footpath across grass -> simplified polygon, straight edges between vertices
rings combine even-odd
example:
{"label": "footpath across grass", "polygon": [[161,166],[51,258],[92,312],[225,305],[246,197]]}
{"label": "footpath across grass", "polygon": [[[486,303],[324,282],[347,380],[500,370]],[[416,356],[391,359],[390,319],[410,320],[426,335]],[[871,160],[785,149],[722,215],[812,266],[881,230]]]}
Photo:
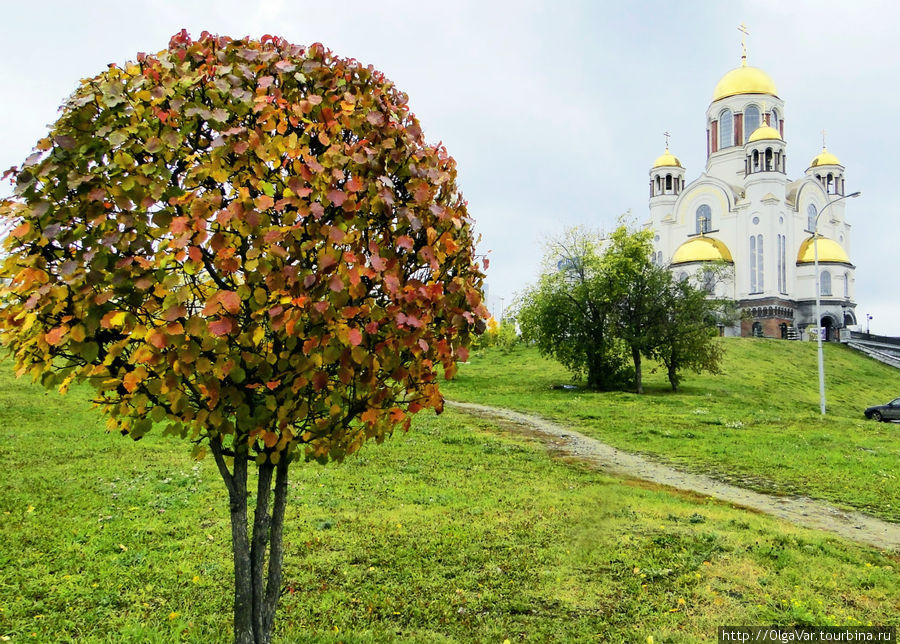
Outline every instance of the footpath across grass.
{"label": "footpath across grass", "polygon": [[808,495],[900,522],[900,424],[867,422],[861,413],[866,406],[883,403],[900,395],[900,372],[837,344],[825,346],[828,414],[820,415],[815,345],[811,343],[732,338],[719,340],[725,347],[724,374],[688,374],[679,392],[671,392],[663,370],[646,368],[645,394],[552,389],[554,385],[573,382],[571,375],[555,362],[540,357],[534,348],[518,348],[508,354],[496,348],[475,355],[443,389],[447,398],[504,407],[534,413],[625,450],[640,452],[684,469],[706,473],[733,484],[775,494]]}
{"label": "footpath across grass", "polygon": [[[419,414],[411,432],[368,447],[341,466],[294,465],[286,529],[285,592],[277,619],[276,642],[516,642],[575,641],[684,642],[711,641],[719,624],[897,625],[900,620],[900,558],[712,501],[617,479],[550,459],[540,445],[500,432],[488,422],[449,412],[443,415]],[[231,568],[226,500],[213,462],[189,460],[187,445],[151,433],[139,443],[107,432],[79,389],[64,397],[13,379],[2,369],[0,383],[0,637],[17,642],[225,642],[230,638]]]}

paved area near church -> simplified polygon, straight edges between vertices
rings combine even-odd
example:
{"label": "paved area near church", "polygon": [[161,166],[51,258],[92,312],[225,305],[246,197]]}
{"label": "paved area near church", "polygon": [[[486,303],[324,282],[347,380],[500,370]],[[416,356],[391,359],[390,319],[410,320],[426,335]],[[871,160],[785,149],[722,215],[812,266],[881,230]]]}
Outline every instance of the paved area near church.
{"label": "paved area near church", "polygon": [[715,498],[739,506],[750,508],[808,528],[830,531],[848,539],[889,550],[900,551],[900,524],[884,521],[858,512],[846,511],[826,502],[803,497],[782,497],[765,494],[723,483],[707,476],[680,471],[639,455],[619,450],[602,442],[538,417],[501,408],[447,400],[446,404],[452,408],[496,422],[504,429],[538,438],[552,451],[563,456],[574,457],[610,474],[643,480]]}

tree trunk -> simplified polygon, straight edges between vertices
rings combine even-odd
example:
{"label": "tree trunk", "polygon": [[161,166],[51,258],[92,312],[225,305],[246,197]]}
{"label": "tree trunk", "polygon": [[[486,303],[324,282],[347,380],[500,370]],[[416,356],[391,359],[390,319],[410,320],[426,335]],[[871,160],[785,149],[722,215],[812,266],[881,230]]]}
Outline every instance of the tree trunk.
{"label": "tree trunk", "polygon": [[633,347],[631,348],[635,372],[635,389],[637,394],[643,394],[642,380],[641,359],[641,354],[639,349]]}
{"label": "tree trunk", "polygon": [[[234,598],[234,644],[270,644],[272,635],[275,615],[281,592],[283,553],[283,524],[287,498],[289,458],[284,455],[277,466],[267,462],[258,467],[257,493],[253,523],[252,536],[248,534],[248,494],[247,485],[249,456],[246,452],[234,456],[233,472],[228,470],[220,440],[214,439],[210,444],[222,477],[228,489],[235,579]],[[269,512],[273,473],[275,477],[274,501],[271,516]],[[266,565],[268,549],[268,568]]]}
{"label": "tree trunk", "polygon": [[678,381],[678,377],[676,365],[674,360],[667,363],[667,372],[669,381],[671,385],[673,391],[677,391]]}

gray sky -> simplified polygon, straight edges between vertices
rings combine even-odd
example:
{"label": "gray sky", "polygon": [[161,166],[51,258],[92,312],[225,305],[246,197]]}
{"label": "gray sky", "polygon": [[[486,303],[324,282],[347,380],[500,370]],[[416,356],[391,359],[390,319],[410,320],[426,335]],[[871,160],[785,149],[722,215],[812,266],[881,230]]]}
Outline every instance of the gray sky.
{"label": "gray sky", "polygon": [[164,0],[64,1],[5,3],[0,36],[0,124],[0,169],[21,163],[81,78],[134,58],[138,51],[155,52],[165,48],[171,35],[185,27],[194,37],[204,30],[236,37],[275,34],[301,45],[319,41],[337,53],[376,66],[406,92],[430,142],[443,141],[459,164],[459,181],[491,259],[488,306],[495,312],[538,275],[544,239],[566,227],[580,224],[609,230],[628,209],[637,224],[648,220],[648,168],[664,148],[663,131],[671,132],[671,149],[686,167],[688,182],[697,177],[705,165],[705,114],[718,78],[740,64],[740,23],[749,26],[749,63],[768,72],[785,102],[788,175],[797,179],[820,150],[824,128],[829,148],[846,167],[847,192],[862,190],[863,196],[848,203],[847,219],[853,225],[851,259],[856,264],[858,319],[872,315],[871,332],[900,335],[900,251],[897,232],[900,138],[896,130],[900,108],[900,3],[785,0],[664,2],[546,1],[315,0],[215,1]]}

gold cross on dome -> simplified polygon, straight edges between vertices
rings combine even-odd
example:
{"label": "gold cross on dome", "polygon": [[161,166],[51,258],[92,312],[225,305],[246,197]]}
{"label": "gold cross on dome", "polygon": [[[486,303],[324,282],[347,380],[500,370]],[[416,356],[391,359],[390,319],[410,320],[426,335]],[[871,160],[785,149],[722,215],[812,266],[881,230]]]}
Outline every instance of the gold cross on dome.
{"label": "gold cross on dome", "polygon": [[667,131],[663,133],[666,141],[666,148],[668,151],[669,147],[669,141],[670,133]]}
{"label": "gold cross on dome", "polygon": [[822,133],[823,149],[823,150],[826,149],[826,130],[824,129],[820,132]]}
{"label": "gold cross on dome", "polygon": [[741,31],[743,35],[741,39],[742,53],[742,61],[746,64],[747,53],[746,40],[746,36],[750,34],[746,26],[742,22],[737,29]]}

